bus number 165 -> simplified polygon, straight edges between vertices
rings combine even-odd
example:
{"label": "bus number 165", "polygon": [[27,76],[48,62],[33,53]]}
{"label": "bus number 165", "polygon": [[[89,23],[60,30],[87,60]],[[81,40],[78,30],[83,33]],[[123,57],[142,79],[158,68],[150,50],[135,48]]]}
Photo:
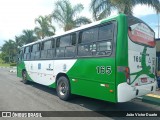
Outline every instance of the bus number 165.
{"label": "bus number 165", "polygon": [[111,66],[97,66],[96,69],[97,69],[97,73],[100,74],[106,74],[110,75],[112,73]]}

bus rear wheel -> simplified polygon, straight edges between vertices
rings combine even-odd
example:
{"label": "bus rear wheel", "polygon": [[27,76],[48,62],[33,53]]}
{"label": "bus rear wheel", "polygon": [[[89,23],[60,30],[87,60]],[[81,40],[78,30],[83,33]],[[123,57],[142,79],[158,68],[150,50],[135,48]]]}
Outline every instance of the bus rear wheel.
{"label": "bus rear wheel", "polygon": [[56,89],[58,97],[61,99],[66,101],[70,99],[71,97],[70,86],[69,81],[66,77],[62,76],[60,77],[59,77],[57,81],[57,85]]}
{"label": "bus rear wheel", "polygon": [[25,84],[29,83],[28,82],[27,78],[27,74],[26,71],[23,71],[22,74],[22,82]]}

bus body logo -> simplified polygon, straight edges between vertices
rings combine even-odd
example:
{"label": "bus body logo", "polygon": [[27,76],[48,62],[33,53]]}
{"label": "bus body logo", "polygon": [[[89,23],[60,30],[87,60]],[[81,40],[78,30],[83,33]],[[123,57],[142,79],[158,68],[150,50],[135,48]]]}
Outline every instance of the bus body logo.
{"label": "bus body logo", "polygon": [[32,71],[33,69],[33,65],[32,63],[30,68],[31,68]]}
{"label": "bus body logo", "polygon": [[38,63],[38,70],[42,69],[41,68],[41,63]]}
{"label": "bus body logo", "polygon": [[45,70],[53,71],[52,67],[51,69],[51,64],[49,64],[47,69]]}
{"label": "bus body logo", "polygon": [[63,71],[66,72],[67,71],[66,68],[67,70],[67,65],[65,63],[63,66]]}

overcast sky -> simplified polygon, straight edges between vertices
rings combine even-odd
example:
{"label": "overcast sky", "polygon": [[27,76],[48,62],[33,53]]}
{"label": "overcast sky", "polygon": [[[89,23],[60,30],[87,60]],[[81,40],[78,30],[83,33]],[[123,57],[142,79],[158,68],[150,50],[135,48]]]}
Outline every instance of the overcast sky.
{"label": "overcast sky", "polygon": [[[46,15],[50,14],[53,10],[54,8],[54,4],[56,0],[1,0],[0,3],[0,46],[2,46],[4,42],[3,41],[5,40],[12,39],[14,40],[15,35],[17,36],[21,34],[23,29],[34,29],[35,25],[35,24],[34,20],[40,15]],[[157,18],[158,18],[153,9],[146,6],[141,6],[139,5],[135,7],[133,11],[134,15],[139,18],[146,22],[154,29],[156,33],[156,37],[157,37],[158,29],[156,26],[157,26]],[[90,0],[79,0],[81,1],[75,0],[70,0],[73,5],[77,4],[78,3],[82,3],[84,7],[85,8],[81,14],[84,16],[91,18],[92,17],[90,12],[89,10],[89,6]],[[57,25],[53,23],[54,26],[56,26],[56,33],[58,33],[62,31]],[[116,12],[113,12],[113,14],[116,14]]]}

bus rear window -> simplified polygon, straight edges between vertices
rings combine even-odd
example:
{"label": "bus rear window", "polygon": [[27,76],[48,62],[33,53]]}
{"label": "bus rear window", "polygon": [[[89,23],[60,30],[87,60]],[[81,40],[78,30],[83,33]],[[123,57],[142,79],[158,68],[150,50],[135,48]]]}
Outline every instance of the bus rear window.
{"label": "bus rear window", "polygon": [[139,44],[146,45],[152,47],[156,46],[155,45],[155,37],[154,39],[155,34],[154,31],[141,20],[132,16],[133,17],[129,16],[128,17],[128,34],[130,39],[134,42]]}

